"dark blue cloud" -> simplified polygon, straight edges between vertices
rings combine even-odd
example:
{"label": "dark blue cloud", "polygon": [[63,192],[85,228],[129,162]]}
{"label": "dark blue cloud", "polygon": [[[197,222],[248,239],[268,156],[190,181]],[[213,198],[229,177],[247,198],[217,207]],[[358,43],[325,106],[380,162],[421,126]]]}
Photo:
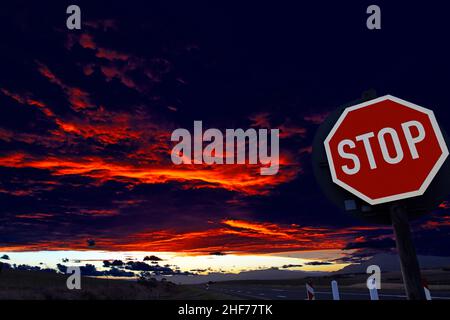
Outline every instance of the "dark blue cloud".
{"label": "dark blue cloud", "polygon": [[[306,226],[340,228],[366,224],[338,210],[324,197],[312,174],[309,153],[299,151],[310,147],[318,124],[304,119],[313,114],[323,114],[360,96],[362,91],[373,88],[380,94],[390,93],[433,109],[444,129],[450,132],[450,96],[446,93],[450,79],[449,49],[445,42],[448,32],[444,7],[427,8],[417,5],[384,4],[383,29],[378,33],[368,33],[364,27],[365,4],[354,5],[339,3],[289,5],[283,8],[239,4],[241,9],[214,3],[169,5],[162,2],[133,1],[107,6],[96,2],[80,2],[85,23],[82,31],[67,32],[64,21],[66,2],[13,3],[0,5],[0,27],[2,38],[0,86],[20,95],[38,99],[50,107],[55,117],[46,117],[42,110],[0,93],[0,128],[6,132],[0,143],[0,154],[27,153],[35,157],[70,156],[80,161],[88,156],[135,164],[147,159],[130,157],[155,145],[158,126],[149,128],[145,147],[129,138],[112,143],[104,143],[120,126],[108,127],[101,138],[65,133],[61,138],[55,134],[59,128],[55,118],[80,126],[94,120],[92,114],[73,109],[67,88],[77,88],[88,94],[90,102],[102,110],[96,124],[117,114],[133,116],[132,129],[146,121],[167,127],[191,127],[194,120],[201,119],[210,126],[222,128],[248,126],[252,115],[267,111],[274,126],[290,123],[305,130],[304,135],[282,139],[281,148],[293,156],[300,173],[296,178],[272,188],[268,195],[250,195],[222,188],[186,188],[184,182],[138,183],[132,179],[112,178],[104,181],[79,174],[56,175],[46,168],[0,166],[0,242],[5,245],[51,243],[69,243],[80,235],[97,244],[97,238],[120,239],[145,230],[195,230],[207,228],[209,220],[216,222],[226,217]],[[416,229],[415,236],[419,252],[447,254],[448,229]],[[392,239],[348,243],[347,249],[383,250],[393,246]],[[46,65],[64,85],[51,81],[38,71],[38,62]],[[95,43],[95,49],[84,48],[79,39],[80,34],[89,34]],[[105,51],[99,56],[99,47],[128,56],[126,60],[111,59]],[[391,231],[361,231],[370,239]],[[104,19],[111,19],[113,27],[105,28]],[[160,158],[147,160],[154,165],[160,164]],[[144,267],[132,264],[130,268]]]}

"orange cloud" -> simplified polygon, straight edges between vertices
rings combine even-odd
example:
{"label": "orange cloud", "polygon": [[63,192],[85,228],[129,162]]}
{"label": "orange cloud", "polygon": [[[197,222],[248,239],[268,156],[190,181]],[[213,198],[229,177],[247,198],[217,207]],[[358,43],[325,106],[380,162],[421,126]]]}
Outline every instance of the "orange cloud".
{"label": "orange cloud", "polygon": [[292,238],[291,234],[285,230],[281,230],[276,224],[261,224],[255,223],[239,220],[225,220],[221,221],[226,225],[237,228],[247,230],[251,232],[255,232],[256,234],[269,235],[286,238]]}
{"label": "orange cloud", "polygon": [[50,117],[50,116],[54,116],[53,112],[47,107],[45,103],[36,99],[32,98],[31,98],[29,94],[23,94],[21,95],[16,93],[12,93],[12,92],[6,89],[2,88],[0,90],[4,95],[9,97],[21,104],[26,105],[38,107],[44,114]]}
{"label": "orange cloud", "polygon": [[114,114],[109,113],[110,119],[105,112],[105,117],[106,121],[93,121],[93,119],[76,119],[68,120],[56,119],[56,122],[62,130],[66,133],[80,136],[87,140],[92,138],[104,144],[115,144],[123,140],[138,140],[145,135],[145,131],[142,129],[135,129],[132,123],[132,117],[127,114],[114,113]]}
{"label": "orange cloud", "polygon": [[[217,225],[209,223],[210,229],[193,231],[167,230],[152,230],[129,234],[125,236],[111,238],[107,236],[97,235],[95,239],[96,244],[95,249],[100,250],[125,251],[172,251],[196,254],[208,254],[212,252],[266,253],[286,251],[343,249],[349,241],[352,241],[360,236],[359,231],[352,228],[340,229],[320,228],[285,225],[238,220],[224,220]],[[0,250],[15,250],[19,251],[34,250],[46,250],[87,249],[86,244],[87,236],[80,236],[79,238],[69,242],[63,240],[59,242],[45,241],[26,245],[22,244],[0,247]]]}
{"label": "orange cloud", "polygon": [[149,160],[142,163],[124,162],[92,156],[76,157],[52,156],[38,158],[25,153],[18,152],[0,156],[0,166],[19,168],[33,168],[51,171],[53,175],[81,175],[105,181],[124,178],[150,184],[172,182],[180,182],[187,188],[221,188],[249,194],[266,194],[275,186],[294,179],[297,175],[299,168],[281,162],[279,175],[269,176],[260,176],[258,165],[223,165],[219,166],[193,165],[175,166],[169,162],[165,163],[153,164]]}

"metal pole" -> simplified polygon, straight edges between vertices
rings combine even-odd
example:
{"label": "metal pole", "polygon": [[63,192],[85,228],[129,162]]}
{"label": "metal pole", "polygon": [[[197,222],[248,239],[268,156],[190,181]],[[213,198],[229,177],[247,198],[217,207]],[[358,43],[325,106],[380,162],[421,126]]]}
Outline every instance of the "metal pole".
{"label": "metal pole", "polygon": [[421,273],[415,249],[412,240],[411,232],[407,213],[404,207],[399,205],[393,205],[390,211],[392,224],[395,236],[397,249],[400,259],[401,268],[405,290],[408,300],[425,300],[425,293],[421,283]]}

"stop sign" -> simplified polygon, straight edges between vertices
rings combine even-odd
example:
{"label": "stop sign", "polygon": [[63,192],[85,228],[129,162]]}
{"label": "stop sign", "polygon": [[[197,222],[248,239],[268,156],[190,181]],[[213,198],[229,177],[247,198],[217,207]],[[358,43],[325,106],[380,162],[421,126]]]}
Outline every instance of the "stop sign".
{"label": "stop sign", "polygon": [[345,109],[324,141],[325,150],[333,182],[372,205],[423,195],[448,155],[448,149],[434,115],[432,111],[414,104],[389,95],[387,95]]}

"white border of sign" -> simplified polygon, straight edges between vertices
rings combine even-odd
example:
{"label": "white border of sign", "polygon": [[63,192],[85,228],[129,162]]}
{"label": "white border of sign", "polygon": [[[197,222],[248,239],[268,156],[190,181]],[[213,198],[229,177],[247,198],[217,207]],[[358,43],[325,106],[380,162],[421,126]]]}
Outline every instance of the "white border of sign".
{"label": "white border of sign", "polygon": [[[423,195],[426,190],[441,167],[449,154],[447,146],[435,117],[433,111],[390,95],[386,95],[354,106],[347,107],[341,115],[324,141],[327,158],[333,182],[348,191],[372,205],[384,203]],[[331,139],[349,112],[386,100],[390,100],[410,108],[421,112],[427,114],[434,130],[441,149],[442,153],[430,172],[418,190],[381,198],[372,199],[345,183],[341,181],[337,178],[329,143]]]}

